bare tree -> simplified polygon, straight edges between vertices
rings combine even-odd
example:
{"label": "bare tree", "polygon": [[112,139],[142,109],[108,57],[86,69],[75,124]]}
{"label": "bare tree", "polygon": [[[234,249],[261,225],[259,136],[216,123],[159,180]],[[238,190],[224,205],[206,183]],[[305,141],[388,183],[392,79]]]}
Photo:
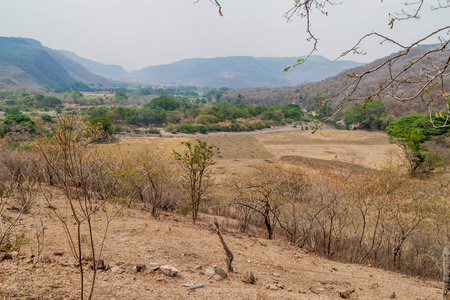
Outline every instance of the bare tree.
{"label": "bare tree", "polygon": [[[92,299],[94,292],[95,283],[98,265],[101,259],[107,232],[110,223],[120,212],[130,199],[120,197],[120,191],[123,185],[124,169],[123,160],[118,153],[119,149],[93,147],[91,143],[96,140],[101,131],[98,124],[85,123],[79,117],[61,118],[59,122],[59,128],[53,132],[53,141],[42,140],[38,147],[47,166],[46,170],[51,173],[54,186],[60,190],[64,196],[64,201],[67,207],[53,210],[57,218],[61,221],[72,253],[78,264],[80,272],[80,296],[83,300],[85,296],[85,269],[83,265],[84,254],[88,251],[91,256],[93,273],[91,278],[90,287],[87,291],[87,298]],[[104,213],[105,224],[96,231],[95,224],[97,219],[93,216],[99,213]],[[47,203],[53,206],[53,198],[50,192],[43,190]],[[69,215],[65,214],[69,210]]]}

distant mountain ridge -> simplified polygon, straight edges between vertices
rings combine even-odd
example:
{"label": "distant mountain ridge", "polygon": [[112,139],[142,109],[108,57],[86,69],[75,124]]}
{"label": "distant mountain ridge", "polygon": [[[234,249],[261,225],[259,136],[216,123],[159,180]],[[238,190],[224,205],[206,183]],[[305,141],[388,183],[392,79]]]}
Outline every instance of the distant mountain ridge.
{"label": "distant mountain ridge", "polygon": [[66,56],[59,52],[43,46],[39,41],[25,38],[9,37],[0,37],[0,88],[35,87],[42,85],[52,85],[69,84],[81,81],[85,83],[93,83],[112,84],[112,81],[101,76],[92,73],[80,64],[70,59]]}
{"label": "distant mountain ridge", "polygon": [[170,64],[147,67],[138,71],[134,71],[127,75],[124,79],[138,81],[149,84],[154,83],[167,83],[213,87],[245,88],[250,87],[276,87],[296,85],[305,82],[319,81],[325,78],[338,74],[344,70],[362,65],[363,64],[352,61],[341,61],[333,62],[321,56],[312,56],[303,64],[295,68],[291,68],[288,72],[282,72],[286,67],[295,63],[298,57],[291,57],[281,58],[271,57],[231,56],[229,57],[207,58],[196,58],[183,60]]}
{"label": "distant mountain ridge", "polygon": [[[286,104],[295,103],[300,105],[304,108],[309,105],[314,105],[319,102],[318,97],[322,95],[332,95],[344,89],[347,77],[347,72],[361,74],[383,63],[396,53],[390,55],[376,60],[365,65],[346,70],[336,75],[320,81],[306,83],[285,87],[275,89],[271,88],[262,88],[256,87],[231,90],[227,91],[222,97],[222,101],[229,102],[234,102],[240,94],[242,103],[254,105],[277,104]],[[428,109],[418,97],[413,101],[404,103],[400,103],[386,96],[382,99],[388,110],[399,116],[416,113],[427,113]],[[390,76],[389,69],[385,66],[377,73],[366,77],[360,82],[359,87],[356,93],[363,97],[376,91],[380,83]],[[403,56],[396,60],[396,64],[392,68],[393,73],[398,72],[410,64],[410,61],[414,61],[421,57],[425,52],[440,47],[436,44],[429,45],[420,45],[413,48],[407,55]],[[408,74],[420,74],[421,69],[425,69],[430,67],[430,62],[440,62],[441,65],[449,59],[450,53],[450,49],[446,50],[427,54],[427,59],[422,60],[411,68]],[[446,76],[444,80],[446,85],[450,85],[450,76]],[[346,107],[353,105],[355,103],[348,103]]]}
{"label": "distant mountain ridge", "polygon": [[119,79],[127,75],[129,73],[120,66],[118,65],[109,65],[98,62],[78,56],[76,53],[64,50],[58,50],[58,51],[72,60],[80,64],[93,73],[99,75],[103,76],[107,78]]}
{"label": "distant mountain ridge", "polygon": [[297,61],[298,57],[286,57],[282,58],[270,57],[233,56],[227,57],[186,59],[170,64],[149,67],[129,73],[120,66],[116,65],[108,65],[83,58],[72,52],[63,50],[55,50],[45,47],[37,40],[13,37],[0,37],[0,89],[15,87],[37,87],[41,85],[52,85],[69,84],[77,82],[111,85],[118,84],[113,79],[151,85],[158,83],[168,84],[191,85],[216,88],[221,87],[238,88],[261,87],[280,87],[296,85],[306,82],[314,82],[338,74],[344,70],[362,65],[353,61],[339,61],[333,62],[321,56],[312,56],[303,64],[291,69],[287,72],[282,72],[286,67],[292,65]]}

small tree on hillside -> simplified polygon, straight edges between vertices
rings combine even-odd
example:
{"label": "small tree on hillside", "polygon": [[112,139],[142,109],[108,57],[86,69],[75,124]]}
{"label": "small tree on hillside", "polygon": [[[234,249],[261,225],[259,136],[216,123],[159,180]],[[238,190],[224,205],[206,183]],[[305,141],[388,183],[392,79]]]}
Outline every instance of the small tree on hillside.
{"label": "small tree on hillside", "polygon": [[197,139],[195,144],[188,142],[181,142],[185,147],[184,151],[180,153],[173,150],[174,158],[180,163],[184,180],[183,187],[188,193],[190,197],[192,209],[192,214],[193,224],[195,224],[197,218],[200,202],[209,185],[206,179],[209,172],[209,167],[215,164],[212,158],[219,149],[214,146],[210,146],[205,142]]}

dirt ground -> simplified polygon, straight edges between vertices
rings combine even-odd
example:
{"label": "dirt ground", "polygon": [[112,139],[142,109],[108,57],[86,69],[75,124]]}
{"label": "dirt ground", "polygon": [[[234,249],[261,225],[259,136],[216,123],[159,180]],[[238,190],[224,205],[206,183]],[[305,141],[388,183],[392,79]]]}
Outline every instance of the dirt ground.
{"label": "dirt ground", "polygon": [[[394,292],[397,299],[441,299],[441,283],[410,277],[365,266],[330,261],[308,253],[277,240],[271,241],[248,234],[243,234],[233,228],[232,221],[221,218],[219,222],[223,228],[225,241],[234,253],[233,267],[236,273],[230,273],[227,279],[219,282],[214,278],[208,280],[209,269],[215,265],[225,269],[225,253],[213,228],[210,215],[203,215],[197,225],[192,225],[189,216],[164,214],[157,220],[150,217],[150,212],[137,208],[126,209],[111,225],[103,256],[105,261],[110,267],[119,265],[123,273],[115,272],[111,270],[99,271],[94,299],[342,299],[339,293],[343,290],[350,290],[351,299],[390,299]],[[54,217],[46,220],[46,239],[42,262],[33,267],[29,260],[36,245],[32,241],[21,249],[17,257],[0,263],[0,299],[79,299],[79,271],[76,267],[60,224]],[[177,277],[164,276],[160,271],[150,272],[150,267],[169,264],[179,270]],[[27,235],[33,234],[32,217],[26,214],[20,223]],[[256,283],[252,285],[241,281],[242,272],[251,270],[256,278]],[[100,240],[102,221],[100,214],[96,224],[96,239]],[[203,288],[191,291],[182,284],[204,284]],[[142,263],[148,267],[145,272],[135,273],[133,267]],[[45,214],[52,215],[51,209],[46,209]]]}
{"label": "dirt ground", "polygon": [[[279,240],[266,240],[254,228],[247,233],[240,233],[231,219],[219,218],[226,242],[234,254],[234,273],[229,273],[226,280],[208,279],[213,265],[226,269],[225,253],[213,228],[211,215],[201,215],[198,224],[193,226],[189,216],[167,213],[161,214],[158,220],[153,218],[148,210],[134,206],[126,210],[110,224],[103,256],[105,262],[111,269],[99,271],[95,291],[94,299],[342,299],[340,292],[346,290],[352,299],[435,299],[442,299],[440,282],[410,277],[361,265],[334,262],[306,252]],[[296,131],[284,131],[242,135],[200,136],[211,144],[217,145],[220,149],[216,155],[215,176],[224,178],[234,173],[238,173],[259,162],[281,160],[295,163],[343,166],[352,162],[362,170],[380,166],[388,160],[400,161],[400,153],[396,146],[389,144],[385,134],[328,130],[315,133]],[[0,299],[79,299],[79,270],[76,266],[61,224],[55,217],[50,207],[44,210],[45,222],[45,245],[41,262],[33,267],[32,256],[36,248],[32,215],[23,215],[20,222],[20,228],[30,240],[12,259],[0,262]],[[181,150],[180,141],[192,140],[197,137],[125,138],[119,140],[119,145],[128,151],[147,149],[169,156],[172,149]],[[159,270],[152,273],[151,268],[163,265],[171,265],[179,270],[177,277],[166,276]],[[100,214],[95,219],[95,241],[101,240],[105,222],[104,215]],[[252,271],[257,281],[252,285],[241,281],[243,271]],[[59,192],[54,190],[54,205],[60,209],[65,207]],[[204,284],[203,288],[190,291],[184,284]],[[147,266],[144,272],[135,273],[134,267],[139,264]],[[93,272],[88,270],[87,278]]]}

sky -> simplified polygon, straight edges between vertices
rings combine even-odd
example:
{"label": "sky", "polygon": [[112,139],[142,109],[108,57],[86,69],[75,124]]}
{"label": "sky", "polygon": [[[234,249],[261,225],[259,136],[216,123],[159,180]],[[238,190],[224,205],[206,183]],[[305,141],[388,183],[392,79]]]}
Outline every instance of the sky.
{"label": "sky", "polygon": [[[55,49],[72,51],[83,57],[107,64],[119,64],[129,71],[151,66],[170,63],[184,59],[201,57],[206,58],[241,55],[259,57],[299,57],[310,53],[312,44],[307,42],[305,20],[296,16],[289,23],[283,15],[293,6],[294,0],[220,0],[224,17],[219,16],[218,9],[208,0],[167,0],[0,0],[0,36],[24,37],[38,40],[45,46]],[[360,37],[373,31],[380,32],[407,44],[423,37],[437,28],[449,25],[449,9],[432,11],[429,6],[424,7],[419,20],[409,20],[395,24],[393,29],[388,28],[389,14],[401,10],[403,0],[341,0],[341,5],[327,6],[328,16],[315,11],[311,18],[312,29],[319,41],[317,54],[333,60],[356,43]],[[344,58],[362,62],[369,62],[390,54],[399,49],[387,43],[380,45],[380,40],[373,39],[363,44],[366,56],[351,55]],[[435,4],[436,0],[426,0],[426,4]],[[428,43],[437,43],[438,39],[431,39]]]}

